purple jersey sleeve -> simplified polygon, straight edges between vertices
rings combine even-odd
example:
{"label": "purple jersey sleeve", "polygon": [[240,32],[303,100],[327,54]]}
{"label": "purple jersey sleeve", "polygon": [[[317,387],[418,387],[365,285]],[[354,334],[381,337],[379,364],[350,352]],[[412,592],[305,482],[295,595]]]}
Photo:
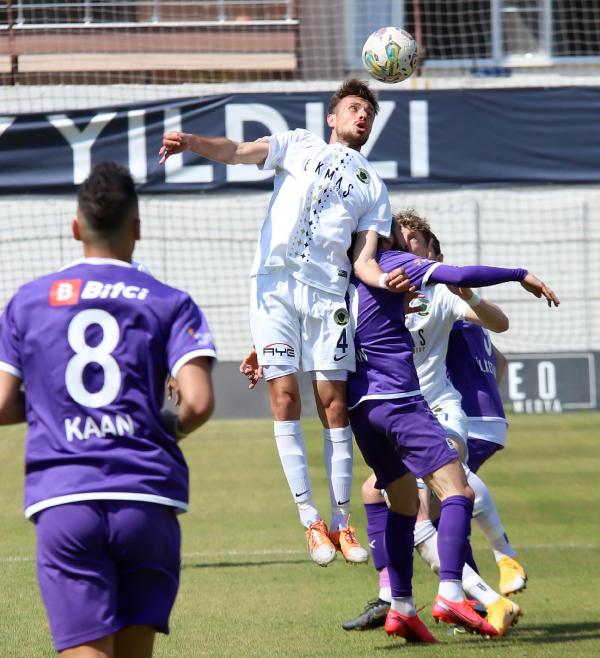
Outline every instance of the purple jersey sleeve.
{"label": "purple jersey sleeve", "polygon": [[20,354],[20,347],[18,329],[16,325],[14,314],[14,302],[12,299],[5,309],[0,320],[0,371],[4,371],[22,379],[22,372]]}
{"label": "purple jersey sleeve", "polygon": [[518,268],[514,269],[494,267],[479,265],[456,267],[441,264],[431,276],[431,283],[440,283],[468,287],[484,287],[512,281],[521,281],[527,274],[527,270]]}
{"label": "purple jersey sleeve", "polygon": [[403,267],[412,284],[418,289],[427,284],[433,278],[433,272],[437,270],[441,264],[435,261],[419,257],[412,253],[399,251],[386,251],[381,253],[378,259],[380,266],[384,272],[389,272],[398,267]]}
{"label": "purple jersey sleeve", "polygon": [[205,316],[195,303],[189,297],[185,297],[177,313],[176,319],[173,324],[167,346],[167,357],[172,377],[176,377],[181,367],[188,361],[199,356],[207,357],[212,359],[216,358],[216,350],[214,340]]}

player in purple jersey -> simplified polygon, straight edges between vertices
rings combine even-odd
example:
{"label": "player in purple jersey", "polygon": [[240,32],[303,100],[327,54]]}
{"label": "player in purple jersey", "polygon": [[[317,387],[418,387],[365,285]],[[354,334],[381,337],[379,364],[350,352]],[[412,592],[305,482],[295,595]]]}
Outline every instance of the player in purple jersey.
{"label": "player in purple jersey", "polygon": [[[180,528],[175,514],[188,509],[188,469],[177,441],[209,419],[214,405],[211,368],[216,356],[213,338],[204,316],[188,294],[165,285],[132,266],[132,253],[140,232],[137,195],[129,171],[114,163],[99,163],[79,189],[77,215],[72,224],[74,238],[83,243],[83,260],[22,286],[8,303],[0,321],[0,424],[28,421],[25,455],[25,514],[36,528],[38,578],[57,652],[70,658],[147,658],[152,655],[155,631],[168,633],[168,619],[178,590],[180,563]],[[177,412],[161,412],[169,373],[177,380],[180,402]]]}
{"label": "player in purple jersey", "polygon": [[[415,477],[422,477],[442,502],[438,534],[440,589],[433,608],[435,620],[458,624],[482,634],[497,635],[497,629],[481,620],[464,598],[461,581],[467,549],[474,494],[468,484],[457,454],[447,447],[445,433],[423,399],[413,359],[413,339],[404,325],[404,307],[384,292],[355,281],[350,289],[351,311],[356,330],[357,370],[348,380],[351,425],[366,462],[373,468],[377,479],[376,487],[386,491],[391,511],[387,514],[385,537],[390,576],[392,601],[385,623],[386,632],[406,637],[410,641],[432,641],[416,616],[411,587],[413,541],[417,507]],[[379,262],[383,270],[401,265],[416,288],[429,283],[444,283],[462,287],[491,285],[505,281],[518,280],[529,291],[555,305],[559,303],[554,293],[537,278],[524,270],[479,267],[453,268],[407,253],[389,251],[379,254]],[[404,241],[400,232],[395,239]]]}
{"label": "player in purple jersey", "polygon": [[[345,382],[348,370],[354,370],[354,353],[344,300],[352,268],[363,281],[392,290],[409,288],[401,271],[383,273],[375,261],[378,235],[390,235],[391,211],[386,187],[378,174],[360,152],[369,137],[378,108],[376,96],[366,83],[352,78],[344,82],[330,100],[326,120],[331,132],[328,143],[307,129],[286,130],[252,142],[238,142],[225,138],[169,131],[164,134],[159,160],[169,169],[183,151],[191,151],[207,159],[232,165],[252,164],[275,172],[274,189],[260,234],[251,271],[250,326],[256,352],[249,356],[258,358],[268,384],[275,440],[281,463],[306,536],[311,559],[323,567],[335,559],[337,548],[349,563],[367,562],[369,553],[361,547],[348,523],[352,481],[352,435],[348,420]],[[323,426],[323,455],[330,494],[331,520],[328,528],[314,502],[301,423],[301,403],[298,371],[310,372],[319,416]]]}

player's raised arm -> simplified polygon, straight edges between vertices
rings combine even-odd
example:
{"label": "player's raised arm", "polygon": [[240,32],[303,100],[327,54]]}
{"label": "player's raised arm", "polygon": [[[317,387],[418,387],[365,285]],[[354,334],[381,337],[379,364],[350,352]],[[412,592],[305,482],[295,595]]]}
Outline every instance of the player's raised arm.
{"label": "player's raised arm", "polygon": [[509,320],[500,307],[481,298],[469,288],[450,286],[447,287],[455,294],[468,303],[470,307],[464,315],[464,319],[468,321],[482,326],[491,331],[498,333],[507,331],[509,327]]}
{"label": "player's raised arm", "polygon": [[558,306],[560,301],[556,294],[544,283],[526,270],[521,268],[504,268],[479,265],[457,267],[441,264],[432,273],[429,280],[432,283],[444,283],[459,287],[485,287],[512,281],[518,281],[527,290],[539,298],[544,297],[547,301],[549,306]]}
{"label": "player's raised arm", "polygon": [[160,164],[164,164],[169,156],[189,150],[207,159],[230,164],[253,164],[260,165],[265,162],[269,149],[269,141],[239,142],[223,137],[211,137],[175,131],[170,131],[163,134],[163,145],[159,151],[160,159]]}
{"label": "player's raised arm", "polygon": [[547,301],[548,306],[551,307],[552,305],[557,306],[561,303],[556,293],[543,282],[530,272],[528,272],[524,279],[521,280],[521,284],[523,288],[534,295],[539,298],[544,297]]}
{"label": "player's raised arm", "polygon": [[385,288],[392,292],[407,292],[410,288],[411,284],[403,268],[397,268],[388,273],[384,273],[376,260],[377,249],[379,237],[375,231],[360,231],[355,237],[352,252],[352,258],[355,275],[368,286]]}
{"label": "player's raised arm", "polygon": [[25,421],[25,404],[24,395],[21,389],[21,380],[12,374],[4,371],[0,370],[0,425],[5,425],[23,422]]}

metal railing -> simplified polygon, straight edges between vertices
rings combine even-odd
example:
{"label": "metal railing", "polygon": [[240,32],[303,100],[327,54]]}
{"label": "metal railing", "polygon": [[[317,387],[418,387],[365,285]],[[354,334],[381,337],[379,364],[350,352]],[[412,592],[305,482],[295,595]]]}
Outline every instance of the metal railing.
{"label": "metal railing", "polygon": [[287,25],[296,23],[295,0],[94,0],[76,0],[39,2],[30,0],[14,0],[5,4],[8,17],[5,25],[0,27],[16,29],[55,29],[93,27],[125,28],[130,27],[218,26],[227,25]]}

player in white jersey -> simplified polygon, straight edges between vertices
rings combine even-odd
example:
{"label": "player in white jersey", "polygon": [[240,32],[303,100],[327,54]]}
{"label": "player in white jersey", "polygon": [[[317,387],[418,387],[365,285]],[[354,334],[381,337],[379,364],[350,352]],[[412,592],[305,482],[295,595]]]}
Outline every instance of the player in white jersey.
{"label": "player in white jersey", "polygon": [[[375,260],[378,236],[390,235],[391,213],[386,186],[359,150],[368,139],[378,108],[377,99],[365,83],[355,79],[346,81],[331,98],[326,121],[332,130],[329,144],[303,128],[275,134],[266,139],[239,143],[226,138],[201,136],[178,132],[166,132],[160,152],[162,164],[170,155],[189,150],[209,159],[230,164],[253,164],[275,171],[274,190],[260,235],[251,273],[250,325],[255,348],[249,359],[256,360],[268,381],[275,437],[280,459],[303,525],[312,559],[323,567],[335,558],[337,548],[349,562],[366,562],[368,558],[348,524],[352,476],[352,435],[348,419],[345,384],[348,370],[354,370],[354,352],[345,300],[351,269],[363,282],[401,292],[409,286],[401,270],[383,274]],[[332,514],[329,530],[314,504],[300,419],[301,407],[297,372],[311,372],[318,411],[324,430],[324,458],[329,485]],[[353,243],[352,263],[347,253]]]}

